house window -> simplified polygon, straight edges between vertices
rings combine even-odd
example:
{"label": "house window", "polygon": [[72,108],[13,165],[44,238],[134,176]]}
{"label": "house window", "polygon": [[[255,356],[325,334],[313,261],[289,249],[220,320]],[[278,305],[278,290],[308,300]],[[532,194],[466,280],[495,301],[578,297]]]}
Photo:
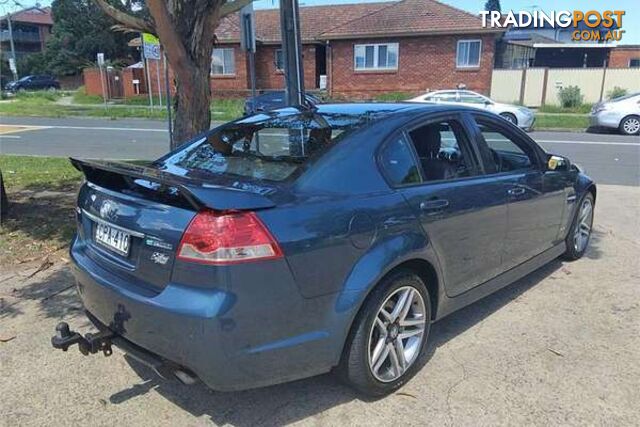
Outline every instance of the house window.
{"label": "house window", "polygon": [[213,49],[211,65],[211,71],[213,75],[235,75],[235,63],[234,48],[217,48]]}
{"label": "house window", "polygon": [[281,49],[276,49],[274,59],[275,67],[277,71],[281,71],[284,69],[284,65],[283,50]]}
{"label": "house window", "polygon": [[637,68],[640,67],[640,58],[633,58],[629,60],[629,67]]}
{"label": "house window", "polygon": [[398,43],[388,43],[386,44],[358,44],[354,46],[354,62],[356,70],[382,70],[397,69],[398,65]]}
{"label": "house window", "polygon": [[459,40],[457,43],[456,66],[459,68],[470,68],[479,67],[480,63],[481,45],[481,40]]}

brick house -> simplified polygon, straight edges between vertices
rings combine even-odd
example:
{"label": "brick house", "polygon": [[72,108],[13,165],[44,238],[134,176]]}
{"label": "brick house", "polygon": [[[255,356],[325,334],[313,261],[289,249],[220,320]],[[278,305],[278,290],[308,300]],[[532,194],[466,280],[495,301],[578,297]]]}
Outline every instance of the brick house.
{"label": "brick house", "polygon": [[628,67],[633,68],[640,67],[640,45],[619,45],[612,49],[609,56],[609,67],[620,68]]}
{"label": "brick house", "polygon": [[[495,38],[502,30],[482,28],[480,17],[433,0],[405,0],[396,2],[370,3],[300,7],[305,85],[308,90],[319,89],[322,74],[327,76],[329,94],[334,97],[365,98],[388,92],[415,92],[451,88],[461,84],[480,92],[489,93],[494,57]],[[256,57],[257,86],[259,90],[271,90],[284,88],[284,77],[280,71],[281,63],[279,10],[256,10],[256,35],[258,42]],[[217,32],[220,49],[232,49],[236,61],[235,74],[225,75],[216,72],[215,65],[212,77],[212,90],[218,91],[231,89],[245,91],[249,86],[244,55],[238,48],[239,28],[237,16],[229,16],[222,22]]]}
{"label": "brick house", "polygon": [[19,58],[31,54],[40,52],[44,50],[46,42],[50,37],[53,24],[52,16],[50,7],[30,7],[0,18],[0,53],[3,59],[10,57],[11,53],[9,26],[9,20],[11,21],[12,33],[16,57]]}
{"label": "brick house", "polygon": [[[326,89],[332,98],[371,98],[378,94],[389,92],[419,93],[429,90],[453,88],[462,84],[475,91],[489,94],[494,60],[495,40],[502,30],[482,27],[480,17],[434,0],[403,0],[401,1],[301,7],[300,12],[305,89],[310,90],[321,89],[321,81],[327,80]],[[238,14],[224,18],[216,31],[217,43],[212,55],[211,88],[216,96],[246,96],[251,88],[246,54],[240,49],[240,28]],[[256,10],[256,80],[258,91],[278,90],[284,88],[279,9]]]}

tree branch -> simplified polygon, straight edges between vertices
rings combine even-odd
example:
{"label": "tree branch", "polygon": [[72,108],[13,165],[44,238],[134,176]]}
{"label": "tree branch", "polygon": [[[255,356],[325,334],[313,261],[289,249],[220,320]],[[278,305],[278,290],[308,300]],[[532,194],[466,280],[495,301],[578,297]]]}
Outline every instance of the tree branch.
{"label": "tree branch", "polygon": [[228,1],[221,7],[220,12],[220,18],[224,17],[237,11],[249,4],[254,0],[236,0],[230,2]]}
{"label": "tree branch", "polygon": [[104,0],[93,0],[94,2],[103,12],[123,26],[131,29],[154,34],[156,33],[155,26],[151,21],[133,16],[114,7]]}

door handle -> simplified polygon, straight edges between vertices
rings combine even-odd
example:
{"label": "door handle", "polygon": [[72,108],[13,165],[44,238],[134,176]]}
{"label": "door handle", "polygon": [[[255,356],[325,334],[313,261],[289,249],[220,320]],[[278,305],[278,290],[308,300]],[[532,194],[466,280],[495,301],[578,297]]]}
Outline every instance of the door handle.
{"label": "door handle", "polygon": [[526,191],[526,189],[522,187],[516,187],[512,188],[507,191],[508,195],[512,196],[516,196],[523,195]]}
{"label": "door handle", "polygon": [[431,211],[444,209],[448,207],[449,205],[449,201],[445,199],[433,199],[435,200],[430,200],[421,202],[419,206],[421,211]]}

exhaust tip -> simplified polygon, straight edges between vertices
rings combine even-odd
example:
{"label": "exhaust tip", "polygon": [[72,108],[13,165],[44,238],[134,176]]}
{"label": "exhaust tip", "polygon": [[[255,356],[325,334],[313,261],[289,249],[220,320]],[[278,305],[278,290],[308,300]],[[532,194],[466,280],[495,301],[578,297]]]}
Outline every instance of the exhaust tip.
{"label": "exhaust tip", "polygon": [[178,369],[173,372],[173,373],[177,379],[181,382],[186,385],[192,385],[196,383],[198,378],[194,375],[183,370]]}

